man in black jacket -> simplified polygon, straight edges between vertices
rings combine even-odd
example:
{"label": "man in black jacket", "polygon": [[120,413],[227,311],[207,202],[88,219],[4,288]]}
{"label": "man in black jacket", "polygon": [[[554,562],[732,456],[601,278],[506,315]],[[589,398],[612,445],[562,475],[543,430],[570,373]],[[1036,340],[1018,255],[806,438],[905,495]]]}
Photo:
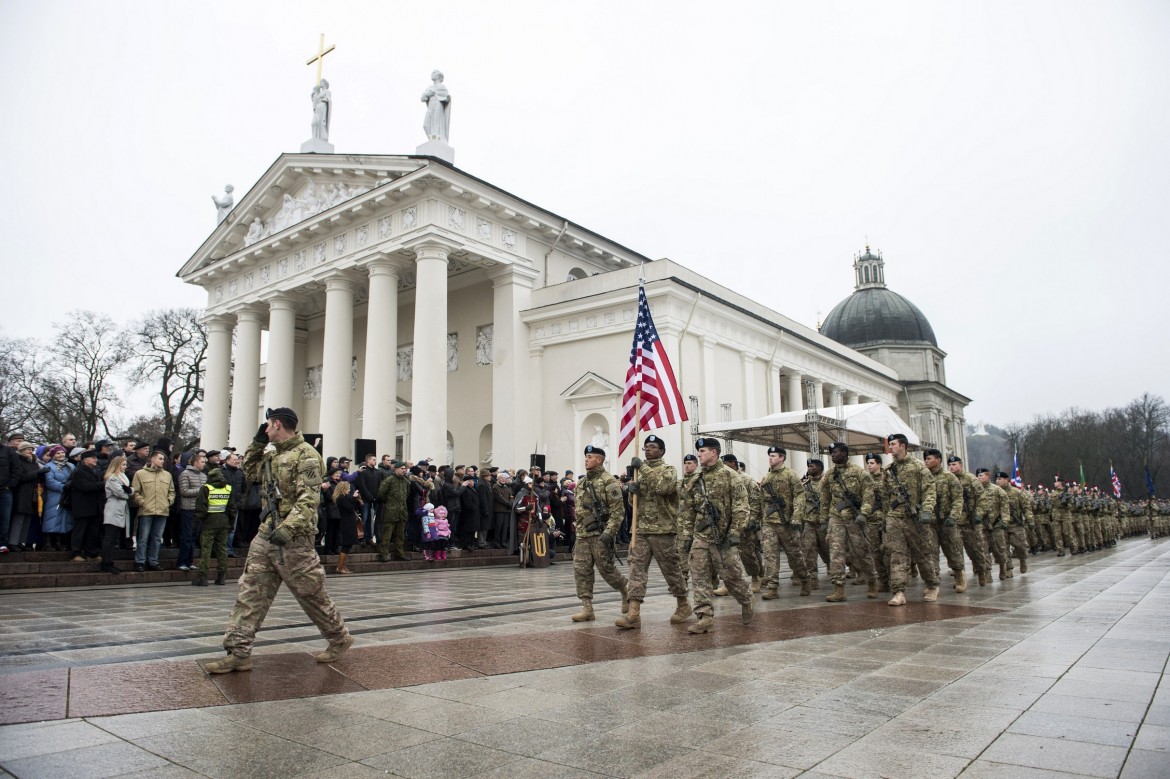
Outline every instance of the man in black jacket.
{"label": "man in black jacket", "polygon": [[100,540],[105,499],[105,489],[103,473],[98,467],[98,452],[92,449],[80,454],[80,463],[74,472],[70,480],[72,484],[72,510],[74,521],[71,543],[74,555],[72,559],[74,562],[97,558],[100,553]]}
{"label": "man in black jacket", "polygon": [[247,498],[249,486],[246,475],[240,466],[241,462],[240,456],[236,452],[228,450],[222,450],[220,454],[221,465],[220,470],[226,484],[231,487],[231,493],[236,509],[227,539],[227,557],[235,558],[234,543],[237,535],[240,531],[242,508]]}
{"label": "man in black jacket", "polygon": [[491,487],[487,480],[480,477],[477,466],[471,465],[466,468],[466,476],[472,483],[471,488],[476,496],[474,509],[475,521],[475,529],[468,531],[468,538],[469,548],[487,548],[486,536],[492,525],[492,514],[493,500]]}
{"label": "man in black jacket", "polygon": [[389,474],[379,469],[376,465],[376,454],[370,453],[366,457],[356,476],[355,485],[362,498],[361,515],[365,536],[366,543],[373,544],[375,540],[375,530],[380,509],[376,499],[382,482]]}
{"label": "man in black jacket", "polygon": [[[0,445],[0,554],[8,553],[8,539],[13,503],[13,491],[19,479],[19,470],[16,466],[18,457],[17,450],[10,445]],[[13,434],[9,436],[9,442],[16,440],[23,441],[23,435]]]}

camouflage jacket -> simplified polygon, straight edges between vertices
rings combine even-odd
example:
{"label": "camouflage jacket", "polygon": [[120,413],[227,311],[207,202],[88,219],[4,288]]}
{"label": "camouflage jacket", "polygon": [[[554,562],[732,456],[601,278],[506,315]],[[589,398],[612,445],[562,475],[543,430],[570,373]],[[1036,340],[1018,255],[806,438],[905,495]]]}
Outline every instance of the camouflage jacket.
{"label": "camouflage jacket", "polygon": [[[933,515],[936,501],[936,491],[934,477],[922,462],[907,455],[901,462],[895,459],[883,469],[881,488],[887,518],[897,518],[918,519],[911,511],[925,512]],[[899,483],[905,486],[912,505],[906,505],[903,500]]]}
{"label": "camouflage jacket", "polygon": [[1004,490],[994,483],[986,484],[979,496],[976,511],[985,527],[993,528],[1000,523],[1007,525],[1011,523],[1011,517],[1008,498]]}
{"label": "camouflage jacket", "polygon": [[377,494],[377,501],[383,505],[382,511],[386,521],[393,522],[406,521],[408,517],[407,512],[407,504],[410,487],[410,480],[406,477],[392,473],[385,477],[379,486]]}
{"label": "camouflage jacket", "polygon": [[1071,521],[1074,504],[1074,497],[1071,492],[1066,489],[1061,492],[1051,494],[1051,508],[1050,512],[1052,521]]}
{"label": "camouflage jacket", "polygon": [[964,521],[959,524],[968,525],[977,514],[977,506],[979,497],[983,489],[982,485],[974,475],[964,470],[955,475],[959,482],[961,499],[963,505]]}
{"label": "camouflage jacket", "polygon": [[[832,465],[827,473],[820,479],[820,513],[821,521],[835,519],[852,521],[860,514],[868,516],[873,512],[874,490],[872,478],[860,467],[847,461],[842,465]],[[861,503],[856,509],[852,504],[850,498],[845,495],[847,490],[853,499]]]}
{"label": "camouflage jacket", "polygon": [[316,450],[304,441],[303,436],[298,433],[285,441],[273,445],[273,450],[265,451],[268,445],[252,441],[245,454],[244,469],[249,482],[260,482],[262,501],[267,501],[267,479],[265,461],[270,461],[271,478],[275,480],[280,493],[278,517],[272,519],[274,524],[269,526],[267,518],[261,531],[266,532],[277,524],[288,526],[295,536],[315,536],[318,524],[317,511],[321,498],[320,484],[323,480],[323,462]]}
{"label": "camouflage jacket", "polygon": [[745,483],[739,476],[721,463],[717,463],[709,467],[701,468],[687,485],[682,498],[682,507],[680,511],[680,533],[685,538],[697,537],[713,542],[712,530],[708,521],[707,504],[714,508],[718,518],[718,532],[721,538],[731,531],[742,534],[747,523],[749,511],[749,500]]}
{"label": "camouflage jacket", "polygon": [[770,469],[761,482],[761,499],[765,522],[776,524],[792,522],[797,494],[803,489],[799,479],[791,469],[783,465],[779,469]]}
{"label": "camouflage jacket", "polygon": [[615,537],[625,517],[620,483],[602,467],[588,470],[578,484],[576,492],[577,502],[577,513],[576,534],[578,538],[584,538],[598,536],[604,531]]}
{"label": "camouflage jacket", "polygon": [[762,523],[762,495],[760,487],[753,479],[745,474],[741,474],[737,470],[732,472],[739,477],[743,483],[748,495],[749,507],[748,523],[754,521],[758,523]]}
{"label": "camouflage jacket", "polygon": [[1003,489],[1007,497],[1012,524],[1020,525],[1033,522],[1033,516],[1030,498],[1021,490],[1013,485],[1009,484]]}
{"label": "camouflage jacket", "polygon": [[881,475],[875,476],[867,471],[865,475],[869,476],[874,491],[873,510],[869,517],[869,522],[874,523],[879,523],[884,522],[885,516],[885,509],[883,501],[883,497],[880,489]]}
{"label": "camouflage jacket", "polygon": [[796,496],[793,519],[814,524],[820,524],[820,482],[823,478],[823,474],[816,479],[808,478],[801,480],[801,489]]}
{"label": "camouflage jacket", "polygon": [[677,474],[675,468],[660,458],[645,461],[636,473],[639,486],[638,501],[638,532],[648,534],[665,534],[677,532],[679,509],[679,488]]}
{"label": "camouflage jacket", "polygon": [[957,525],[967,524],[964,510],[962,486],[958,478],[950,472],[942,468],[938,473],[934,473],[936,491],[935,516],[936,522],[943,523],[948,517]]}

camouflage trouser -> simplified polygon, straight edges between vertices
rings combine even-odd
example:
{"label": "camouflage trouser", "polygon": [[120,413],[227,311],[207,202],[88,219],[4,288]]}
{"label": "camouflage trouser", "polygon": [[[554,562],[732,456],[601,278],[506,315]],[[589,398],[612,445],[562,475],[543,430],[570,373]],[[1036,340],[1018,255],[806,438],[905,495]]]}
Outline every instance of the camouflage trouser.
{"label": "camouflage trouser", "polygon": [[1081,517],[1076,517],[1073,521],[1073,536],[1076,543],[1076,547],[1079,552],[1086,551],[1089,541],[1086,524],[1085,520]]}
{"label": "camouflage trouser", "polygon": [[965,549],[967,557],[971,559],[973,572],[977,575],[984,573],[990,568],[985,540],[980,526],[967,524],[958,527],[962,544]]}
{"label": "camouflage trouser", "polygon": [[397,557],[405,557],[405,546],[404,537],[406,522],[404,518],[379,517],[378,522],[376,551],[381,555],[389,555],[393,544],[393,554]]}
{"label": "camouflage trouser", "polygon": [[1063,554],[1065,550],[1066,539],[1071,542],[1069,535],[1071,522],[1062,520],[1053,520],[1049,526],[1052,539],[1052,546],[1059,554]]}
{"label": "camouflage trouser", "polygon": [[793,577],[804,581],[808,576],[801,546],[801,526],[776,523],[766,523],[763,527],[764,541],[765,578],[762,586],[766,588],[779,588],[780,551],[784,552]]}
{"label": "camouflage trouser", "polygon": [[850,519],[832,517],[829,521],[827,536],[830,554],[829,575],[830,581],[835,585],[845,585],[846,552],[851,550],[850,563],[856,563],[858,573],[869,581],[875,581],[877,576],[869,546],[868,536],[864,528]]}
{"label": "camouflage trouser", "polygon": [[900,517],[887,517],[885,543],[890,553],[890,580],[891,590],[895,593],[904,591],[908,583],[911,561],[916,565],[927,587],[938,587],[940,582],[938,574],[938,559],[936,554],[932,559],[925,532],[925,526],[919,526],[911,519]]}
{"label": "camouflage trouser", "polygon": [[617,571],[614,556],[602,542],[600,536],[578,537],[573,550],[573,567],[576,586],[576,594],[579,599],[592,599],[594,587],[594,566],[602,577],[613,589],[623,593],[627,592],[628,580]]}
{"label": "camouflage trouser", "polygon": [[1103,545],[1102,524],[1100,518],[1094,518],[1089,524],[1091,531],[1091,539],[1090,544],[1099,547]]}
{"label": "camouflage trouser", "polygon": [[720,551],[712,543],[697,536],[693,542],[690,559],[694,590],[695,614],[699,616],[714,616],[712,579],[720,575],[730,594],[742,605],[751,602],[752,595],[749,581],[743,567],[737,547],[728,547]]}
{"label": "camouflage trouser", "polygon": [[240,578],[237,599],[229,620],[223,643],[225,649],[231,654],[242,657],[250,656],[256,632],[263,621],[282,582],[286,584],[306,614],[311,619],[331,645],[337,645],[346,639],[349,633],[335,604],[325,590],[325,571],[314,548],[312,536],[299,536],[283,547],[271,544],[259,533],[250,544],[243,574]]}
{"label": "camouflage trouser", "polygon": [[1035,549],[1039,544],[1039,536],[1034,522],[1032,525],[1025,528],[1026,532],[1026,541],[1029,549]]}
{"label": "camouflage trouser", "polygon": [[990,527],[989,523],[984,522],[981,526],[986,548],[989,550],[989,554],[986,558],[986,572],[990,573],[993,562],[1001,566],[1010,565],[1010,560],[1007,559],[1006,550],[1001,546],[999,535]]}
{"label": "camouflage trouser", "polygon": [[963,555],[963,549],[958,526],[948,527],[939,521],[923,526],[924,534],[928,540],[933,559],[938,561],[940,549],[945,556],[948,568],[953,571],[960,571],[965,569],[965,561]]}
{"label": "camouflage trouser", "polygon": [[217,570],[221,573],[226,573],[228,565],[227,550],[227,540],[229,528],[225,526],[220,528],[203,528],[200,537],[200,557],[198,567],[199,578],[207,579],[211,556],[214,554],[217,562]]}
{"label": "camouflage trouser", "polygon": [[675,539],[676,549],[676,553],[679,563],[679,568],[685,584],[689,582],[690,576],[689,554],[686,552],[684,542],[680,537],[676,536]]}
{"label": "camouflage trouser", "polygon": [[827,566],[830,561],[829,549],[827,539],[826,525],[821,523],[804,522],[804,531],[801,536],[801,543],[807,574],[811,577],[818,576],[817,560],[818,554]]}
{"label": "camouflage trouser", "polygon": [[1037,521],[1035,527],[1036,533],[1038,538],[1039,546],[1047,548],[1055,548],[1053,536],[1052,523],[1050,519],[1046,521]]}
{"label": "camouflage trouser", "polygon": [[751,577],[762,577],[766,572],[760,569],[759,563],[762,558],[762,548],[759,533],[744,530],[739,547],[740,557],[746,574]]}
{"label": "camouflage trouser", "polygon": [[888,585],[889,577],[888,553],[883,542],[883,532],[882,527],[885,520],[870,518],[866,529],[871,551],[878,577],[879,582]]}
{"label": "camouflage trouser", "polygon": [[1012,557],[1022,561],[1027,561],[1028,551],[1027,539],[1024,526],[1018,525],[1002,525],[996,529],[997,543],[1003,552],[1005,558],[1003,562],[1009,572],[1013,570]]}
{"label": "camouflage trouser", "polygon": [[670,593],[676,597],[687,597],[687,585],[679,566],[679,556],[676,545],[676,536],[672,534],[639,534],[636,545],[630,548],[627,557],[629,572],[628,596],[630,600],[643,601],[645,597],[649,564],[652,556],[657,562],[658,566],[668,585]]}

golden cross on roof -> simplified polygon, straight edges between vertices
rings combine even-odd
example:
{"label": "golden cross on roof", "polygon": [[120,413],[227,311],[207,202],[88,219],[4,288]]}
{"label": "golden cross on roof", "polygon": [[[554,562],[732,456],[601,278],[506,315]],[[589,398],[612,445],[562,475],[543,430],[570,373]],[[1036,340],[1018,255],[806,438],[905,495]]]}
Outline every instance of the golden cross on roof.
{"label": "golden cross on roof", "polygon": [[319,49],[318,53],[307,61],[306,64],[311,66],[315,61],[317,64],[317,71],[316,78],[314,85],[319,84],[322,79],[322,73],[323,59],[325,55],[331,52],[335,49],[335,45],[330,45],[327,49],[324,45],[324,33],[320,35]]}

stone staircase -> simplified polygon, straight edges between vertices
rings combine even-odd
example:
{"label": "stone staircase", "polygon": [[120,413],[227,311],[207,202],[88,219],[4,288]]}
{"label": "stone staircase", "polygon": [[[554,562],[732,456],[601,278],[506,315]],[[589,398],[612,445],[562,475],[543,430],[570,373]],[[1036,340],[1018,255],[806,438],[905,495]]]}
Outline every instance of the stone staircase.
{"label": "stone staircase", "polygon": [[[134,572],[134,555],[132,551],[119,550],[114,553],[115,566],[123,570],[122,574],[100,573],[100,561],[71,562],[72,553],[46,551],[12,552],[0,556],[0,590],[111,585],[153,584],[188,581],[194,578],[194,572],[176,570],[178,549],[163,549],[160,553],[161,571]],[[446,561],[424,561],[420,553],[411,553],[408,561],[379,563],[372,547],[361,546],[347,558],[347,567],[355,574],[507,565],[518,566],[518,557],[497,549],[484,549],[471,552],[450,550]],[[231,582],[239,577],[244,563],[246,549],[237,549],[235,558],[229,558],[228,578]],[[338,557],[334,555],[321,555],[329,577],[333,577]],[[216,564],[213,558],[210,568],[210,578],[214,578]]]}

